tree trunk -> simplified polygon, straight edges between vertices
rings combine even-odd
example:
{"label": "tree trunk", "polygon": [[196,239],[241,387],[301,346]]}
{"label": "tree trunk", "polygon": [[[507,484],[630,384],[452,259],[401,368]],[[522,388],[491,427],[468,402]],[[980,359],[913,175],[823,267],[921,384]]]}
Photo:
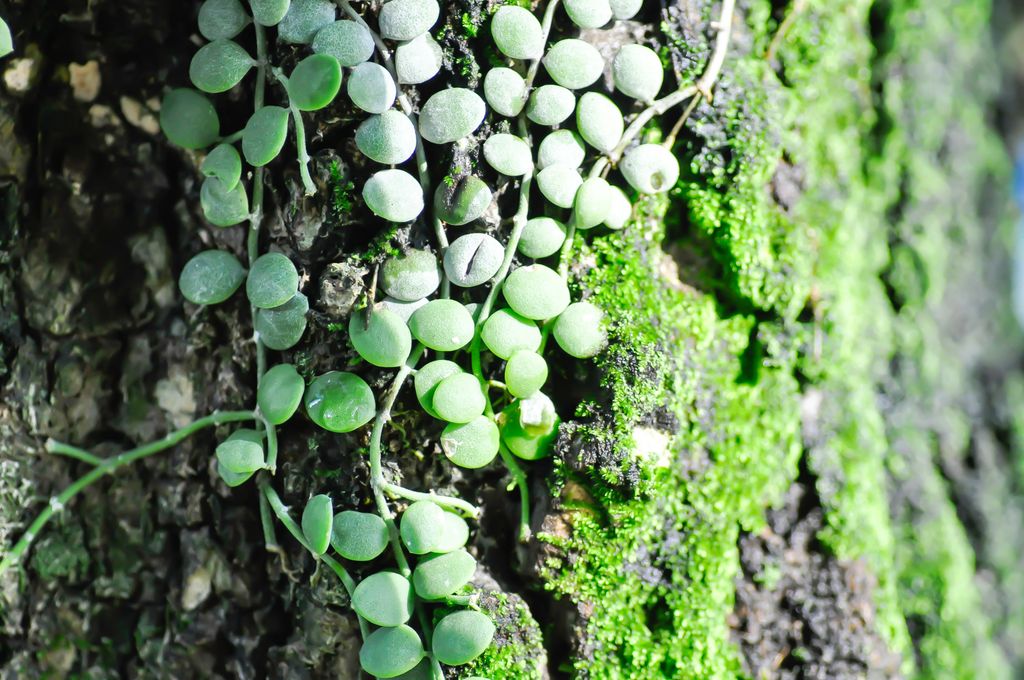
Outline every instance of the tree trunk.
{"label": "tree trunk", "polygon": [[[551,359],[553,395],[563,421],[552,458],[528,464],[532,538],[517,542],[519,498],[503,465],[467,471],[448,464],[437,445],[441,427],[402,392],[384,441],[386,475],[407,487],[460,496],[484,508],[470,538],[482,608],[498,625],[494,643],[474,664],[446,669],[447,677],[532,678],[1012,678],[1024,673],[1024,434],[1022,340],[1009,300],[1013,230],[1008,159],[992,120],[1000,84],[990,3],[980,0],[740,0],[712,100],[696,99],[674,146],[684,172],[674,192],[640,201],[623,231],[595,230],[576,240],[570,271],[575,292],[606,310],[611,330],[609,349],[590,362]],[[211,246],[245,257],[245,227],[211,228],[200,211],[198,157],[167,144],[157,120],[165,89],[184,85],[198,39],[195,0],[0,0],[0,14],[13,28],[17,52],[0,63],[0,549],[13,545],[37,513],[90,464],[45,453],[48,437],[108,456],[153,440],[209,412],[253,408],[256,364],[250,310],[240,295],[215,308],[184,303],[175,282],[186,260]],[[0,678],[359,678],[360,631],[344,588],[282,530],[279,553],[266,550],[255,486],[230,489],[218,478],[212,450],[230,428],[204,431],[91,487],[56,515],[18,568],[0,575]],[[306,119],[316,195],[304,197],[291,148],[269,167],[263,249],[285,252],[298,266],[311,309],[303,341],[280,355],[308,377],[355,363],[345,329],[377,266],[391,252],[430,245],[433,233],[421,224],[392,229],[369,213],[356,190],[370,173],[351,140],[362,114],[345,101]],[[314,493],[329,493],[337,510],[371,508],[366,430],[338,437],[300,415],[281,428],[276,489],[295,511]],[[609,50],[650,32],[670,66],[667,83],[695,81],[714,57],[718,0],[649,0],[636,21],[586,38]],[[476,89],[493,53],[484,22],[492,3],[461,0],[444,5],[435,33],[445,52],[444,83]],[[480,163],[479,138],[430,160],[435,181]],[[238,87],[222,99],[221,114],[241,128],[252,97]],[[655,120],[650,139],[669,134],[684,112],[678,107]],[[379,394],[392,375],[362,371]],[[293,64],[295,47],[273,45],[275,59]]]}

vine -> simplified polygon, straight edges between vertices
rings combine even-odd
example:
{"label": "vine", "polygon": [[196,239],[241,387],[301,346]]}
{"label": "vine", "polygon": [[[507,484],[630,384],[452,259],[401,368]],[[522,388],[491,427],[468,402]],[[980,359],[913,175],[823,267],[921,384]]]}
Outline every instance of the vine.
{"label": "vine", "polygon": [[[275,520],[316,560],[334,573],[348,593],[364,639],[359,659],[365,672],[384,679],[412,673],[443,680],[442,665],[466,665],[488,649],[495,624],[477,608],[471,585],[477,563],[465,547],[481,509],[464,499],[406,488],[385,474],[382,442],[393,408],[409,378],[423,412],[444,423],[439,446],[452,465],[480,469],[500,458],[520,496],[519,540],[530,538],[530,505],[525,464],[551,455],[561,420],[554,403],[543,391],[550,374],[545,352],[550,337],[568,357],[586,361],[608,344],[604,313],[587,300],[572,301],[568,268],[578,234],[597,228],[622,229],[633,214],[630,194],[666,193],[678,182],[679,167],[670,145],[635,143],[650,121],[689,99],[690,103],[668,140],[673,140],[700,96],[708,99],[728,49],[734,0],[724,0],[714,52],[703,77],[662,97],[663,67],[655,51],[638,43],[621,47],[611,65],[616,93],[595,90],[607,64],[596,48],[579,37],[550,38],[560,6],[577,27],[590,30],[633,17],[641,9],[639,0],[549,0],[540,19],[519,5],[499,6],[490,19],[490,33],[504,62],[486,73],[481,94],[466,88],[439,89],[416,110],[407,89],[429,82],[442,68],[442,50],[429,33],[441,16],[437,0],[389,0],[374,18],[342,0],[204,0],[198,15],[200,33],[209,41],[196,52],[188,70],[194,88],[173,89],[164,96],[160,125],[171,143],[202,155],[200,207],[208,223],[223,229],[247,223],[246,266],[230,251],[200,252],[183,267],[178,286],[187,301],[202,306],[225,302],[244,285],[252,320],[257,395],[254,410],[214,413],[147,445],[104,459],[76,446],[50,441],[46,450],[86,463],[93,468],[54,498],[0,563],[0,574],[19,562],[45,524],[83,489],[128,464],[162,451],[205,427],[253,420],[254,427],[234,430],[215,450],[218,475],[231,488],[255,478],[267,550],[278,552]],[[362,183],[361,198],[385,231],[406,223],[427,226],[435,241],[433,249],[410,249],[387,258],[374,274],[364,306],[348,319],[348,340],[368,370],[396,370],[380,400],[361,374],[331,370],[306,383],[293,364],[269,365],[269,352],[287,350],[302,341],[310,303],[299,289],[299,271],[283,253],[260,251],[267,166],[281,156],[291,130],[303,191],[317,193],[302,115],[330,107],[344,85],[349,102],[367,114],[354,135],[358,152],[381,167]],[[315,425],[342,436],[369,426],[370,491],[376,512],[336,511],[329,495],[319,493],[306,500],[298,522],[273,486],[278,463],[277,430],[301,409]],[[474,228],[503,195],[480,176],[460,170],[433,187],[429,151],[452,144],[469,145],[488,115],[497,131],[482,142],[482,157],[503,186],[518,193],[505,242]],[[234,90],[254,69],[253,112],[242,130],[224,135],[210,95]],[[271,61],[268,30],[276,30],[276,40],[310,50],[289,72]],[[388,550],[395,568],[376,571],[356,582],[344,564],[377,561]],[[646,105],[628,123],[612,96]],[[0,56],[12,49],[9,28],[0,20]],[[255,58],[235,39],[252,27]],[[606,179],[615,168],[625,181],[624,190]],[[267,104],[268,92],[276,83],[280,104]],[[469,228],[450,241],[448,228]]]}

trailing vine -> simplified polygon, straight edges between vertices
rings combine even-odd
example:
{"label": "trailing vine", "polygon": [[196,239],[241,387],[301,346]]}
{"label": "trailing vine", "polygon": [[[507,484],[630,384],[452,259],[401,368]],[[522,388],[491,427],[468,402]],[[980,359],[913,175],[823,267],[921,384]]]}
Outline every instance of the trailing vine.
{"label": "trailing vine", "polygon": [[[453,465],[476,470],[501,459],[520,495],[520,541],[531,535],[526,463],[551,455],[561,418],[543,389],[549,378],[547,351],[551,337],[566,356],[584,361],[600,353],[608,342],[603,311],[586,300],[572,301],[568,269],[579,234],[596,228],[623,229],[632,218],[632,195],[668,192],[678,181],[679,165],[668,145],[636,142],[650,121],[689,99],[691,112],[699,96],[709,98],[728,46],[734,0],[724,0],[717,44],[704,76],[663,96],[663,64],[653,49],[637,44],[622,46],[610,66],[616,92],[600,92],[606,61],[594,46],[578,37],[550,38],[559,0],[549,0],[540,18],[521,6],[500,5],[490,19],[490,33],[504,63],[486,72],[481,93],[467,88],[441,88],[416,108],[407,90],[432,80],[442,68],[442,50],[429,32],[441,16],[437,0],[389,0],[375,17],[340,0],[204,0],[198,15],[199,31],[209,41],[196,52],[188,72],[194,88],[173,89],[164,95],[160,123],[168,140],[180,147],[202,153],[200,205],[207,222],[219,228],[247,225],[246,264],[225,250],[202,251],[185,264],[178,283],[183,296],[194,305],[218,305],[244,286],[250,309],[256,360],[256,403],[251,410],[211,414],[157,441],[104,460],[78,447],[50,440],[46,450],[89,464],[92,469],[55,497],[0,562],[0,574],[18,563],[47,522],[84,488],[125,466],[169,448],[203,427],[252,420],[253,427],[234,430],[215,450],[219,476],[231,488],[255,479],[267,548],[278,551],[275,519],[312,557],[335,573],[348,593],[364,640],[359,657],[364,671],[377,677],[443,677],[442,666],[468,664],[491,645],[495,624],[476,608],[471,585],[477,563],[465,547],[480,509],[463,499],[405,487],[385,475],[382,441],[394,407],[410,377],[422,411],[445,424],[439,438],[443,453]],[[423,223],[434,236],[433,249],[410,249],[383,261],[361,309],[351,314],[347,330],[352,349],[370,366],[396,372],[381,396],[356,372],[337,370],[318,375],[307,385],[293,364],[270,364],[271,353],[296,346],[305,333],[309,308],[297,268],[283,253],[261,251],[267,165],[283,154],[290,130],[301,184],[307,196],[316,193],[303,114],[328,108],[342,93],[367,115],[354,134],[358,151],[380,167],[360,185],[362,200],[387,231],[395,224]],[[370,492],[377,512],[337,511],[326,493],[307,499],[298,521],[273,486],[278,462],[277,429],[300,412],[322,429],[345,436],[369,425]],[[504,188],[497,193],[482,176],[464,173],[434,185],[429,158],[440,147],[469,144],[488,116],[496,132],[482,142],[482,156]],[[630,19],[640,10],[641,0],[564,0],[561,6],[576,27],[591,29]],[[242,130],[222,135],[220,117],[208,95],[232,91],[254,70],[253,112]],[[474,228],[504,193],[519,192],[504,241]],[[274,39],[310,51],[288,72],[270,60],[270,29]],[[393,565],[355,581],[345,564],[377,561],[388,550]],[[645,106],[627,121],[613,97]],[[12,49],[9,29],[0,20],[0,57]],[[255,57],[235,40],[252,28]],[[620,188],[607,180],[614,168],[624,181]],[[469,228],[452,240],[448,229]]]}

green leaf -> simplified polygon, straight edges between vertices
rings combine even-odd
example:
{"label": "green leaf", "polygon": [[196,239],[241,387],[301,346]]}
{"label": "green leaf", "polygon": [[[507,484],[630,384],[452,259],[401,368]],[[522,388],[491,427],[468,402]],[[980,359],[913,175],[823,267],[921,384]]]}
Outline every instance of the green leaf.
{"label": "green leaf", "polygon": [[434,410],[440,418],[451,423],[468,423],[483,413],[486,401],[478,377],[468,373],[460,373],[448,377],[441,381],[434,391],[432,405]]}
{"label": "green leaf", "polygon": [[448,299],[434,299],[414,312],[409,320],[408,326],[413,336],[427,347],[439,351],[454,351],[467,345],[473,338],[475,325],[472,317],[464,305],[457,301]]}
{"label": "green leaf", "polygon": [[499,430],[495,422],[486,416],[481,415],[468,422],[460,424],[451,423],[443,431],[441,437],[441,446],[447,458],[455,465],[471,469],[481,468],[489,464],[497,455],[499,447]]}
{"label": "green leaf", "polygon": [[517,248],[520,253],[527,257],[538,259],[549,257],[558,251],[562,246],[566,237],[566,229],[565,225],[549,217],[535,217],[526,222]]}
{"label": "green leaf", "polygon": [[412,587],[408,579],[396,573],[390,572],[379,572],[364,579],[358,584],[352,595],[351,606],[362,617],[375,625],[392,627],[406,623],[411,617],[414,610],[414,596]]}
{"label": "green leaf", "polygon": [[534,164],[532,151],[528,143],[518,136],[506,133],[499,133],[489,136],[483,146],[485,160],[489,165],[500,173],[512,177],[519,177],[532,172]]}
{"label": "green leaf", "polygon": [[443,62],[443,52],[439,44],[428,33],[424,33],[419,36],[398,46],[395,52],[395,65],[397,77],[399,84],[419,84],[429,81],[439,72]]}
{"label": "green leaf", "polygon": [[389,540],[388,529],[383,520],[376,514],[353,511],[344,511],[335,515],[333,524],[331,545],[345,559],[356,561],[370,561],[382,554],[387,547]]}
{"label": "green leaf", "polygon": [[505,381],[509,393],[518,398],[528,398],[542,388],[548,377],[548,367],[544,359],[537,353],[526,350],[521,350],[514,353],[507,362],[504,373]]}
{"label": "green leaf", "polygon": [[489,186],[481,179],[472,175],[466,175],[453,187],[449,187],[445,182],[439,182],[434,194],[434,203],[435,215],[440,219],[450,225],[459,226],[472,222],[482,216],[492,202],[493,195]]}
{"label": "green leaf", "polygon": [[0,58],[4,57],[13,52],[14,48],[12,33],[7,23],[0,17]]}
{"label": "green leaf", "polygon": [[433,407],[433,396],[439,384],[447,377],[461,373],[462,369],[453,362],[445,360],[434,360],[423,366],[417,371],[414,377],[414,388],[419,403],[430,416],[440,419]]}
{"label": "green leaf", "polygon": [[197,88],[208,93],[218,93],[227,91],[239,83],[249,70],[254,66],[255,62],[241,46],[230,40],[217,40],[200,48],[194,56],[190,66],[190,79]]}
{"label": "green leaf", "polygon": [[232,189],[228,190],[220,179],[209,177],[203,181],[200,194],[200,203],[206,219],[215,226],[224,227],[232,226],[248,219],[250,215],[248,197],[244,185],[240,182]]}
{"label": "green leaf", "polygon": [[374,395],[368,384],[357,375],[346,372],[331,371],[315,378],[306,389],[304,398],[306,411],[312,421],[325,430],[338,433],[347,433],[361,427],[373,419],[376,413],[376,407]]}
{"label": "green leaf", "polygon": [[366,28],[356,22],[348,20],[340,20],[328,25],[319,30],[314,38],[312,47],[315,53],[329,55],[337,59],[342,67],[350,68],[367,61],[373,56],[375,48],[372,36]]}
{"label": "green leaf", "polygon": [[333,521],[333,510],[331,498],[323,493],[310,498],[304,509],[301,520],[301,527],[305,538],[313,554],[321,555],[325,553],[329,546]]}
{"label": "green leaf", "polygon": [[281,253],[274,252],[262,255],[251,265],[246,284],[247,296],[254,307],[268,309],[281,306],[293,297],[298,289],[299,277],[297,270],[289,258]]}
{"label": "green leaf", "polygon": [[351,315],[348,328],[350,339],[354,348],[364,360],[376,366],[388,368],[397,367],[405,363],[411,351],[411,333],[405,322],[395,313],[378,305],[370,313],[368,319],[365,310],[356,311]]}
{"label": "green leaf", "polygon": [[469,583],[475,573],[477,562],[466,550],[460,549],[449,553],[431,556],[420,561],[413,573],[412,580],[417,595],[426,600],[440,600],[455,593]]}
{"label": "green leaf", "polygon": [[302,400],[305,387],[304,381],[292,364],[280,364],[271,368],[260,378],[257,394],[257,402],[261,413],[272,425],[281,425],[293,416]]}
{"label": "green leaf", "polygon": [[415,151],[417,135],[415,126],[406,114],[400,111],[392,109],[379,114],[368,117],[357,129],[355,137],[356,144],[360,151],[372,160],[382,164],[391,165],[402,163],[409,159]]}
{"label": "green leaf", "polygon": [[577,192],[574,202],[572,219],[577,228],[583,230],[592,228],[602,223],[606,219],[611,203],[611,187],[606,180],[600,177],[588,177],[581,185]]}
{"label": "green leaf", "polygon": [[436,291],[440,284],[440,270],[437,258],[427,250],[411,249],[405,253],[385,261],[380,272],[380,285],[387,294],[401,301],[413,302],[427,297]]}
{"label": "green leaf", "polygon": [[591,146],[604,153],[609,153],[619,144],[624,130],[624,122],[622,114],[616,105],[605,95],[594,92],[587,92],[581,96],[576,111],[577,128],[581,137]]}
{"label": "green leaf", "polygon": [[[253,472],[243,473],[232,472],[226,469],[218,457],[217,466],[217,470],[219,475],[228,486],[233,488],[239,486],[248,480],[254,474]],[[254,430],[245,428],[241,428],[233,432],[225,441],[225,443],[238,441],[247,442],[259,446],[262,451],[263,443],[263,434]]]}
{"label": "green leaf", "polygon": [[211,151],[202,162],[200,170],[207,177],[214,177],[220,180],[226,189],[231,190],[237,186],[240,180],[242,171],[242,164],[240,156],[234,146],[230,144],[220,144]]}
{"label": "green leaf", "polygon": [[241,439],[225,441],[217,447],[216,454],[218,461],[226,471],[236,474],[251,474],[265,467],[265,459],[263,445]]}
{"label": "green leaf", "polygon": [[481,338],[489,350],[500,358],[507,360],[516,350],[524,350],[537,351],[541,343],[541,332],[537,324],[513,311],[508,309],[501,309],[490,315],[484,323],[481,333]]}
{"label": "green leaf", "polygon": [[324,54],[314,54],[300,61],[293,71],[289,79],[288,93],[293,104],[301,111],[314,111],[324,108],[332,102],[340,90],[342,79],[341,67],[337,59],[332,56]]}
{"label": "green leaf", "polygon": [[484,92],[485,100],[492,110],[502,116],[511,117],[518,116],[526,102],[526,84],[524,79],[518,72],[506,67],[498,67],[489,70],[484,79]]}
{"label": "green leaf", "polygon": [[572,113],[576,105],[576,98],[572,91],[559,85],[546,84],[534,90],[529,99],[526,109],[527,116],[530,120],[539,125],[551,127],[559,124],[566,120]]}
{"label": "green leaf", "polygon": [[548,166],[536,174],[536,180],[541,193],[549,202],[561,208],[568,208],[572,207],[577,192],[583,180],[576,168],[567,164],[556,163]]}
{"label": "green leaf", "polygon": [[543,169],[551,165],[560,164],[570,165],[575,168],[579,168],[585,157],[585,148],[582,140],[577,133],[571,130],[564,129],[551,132],[541,142],[538,148],[536,165],[539,169]]}
{"label": "green leaf", "polygon": [[495,632],[495,627],[492,621],[483,613],[473,610],[462,610],[445,616],[436,626],[433,637],[433,652],[436,659],[442,663],[453,666],[468,663],[484,652],[491,643]]}
{"label": "green leaf", "polygon": [[261,167],[272,161],[281,152],[287,137],[289,111],[279,106],[264,106],[254,113],[249,119],[243,132],[242,141],[242,150],[247,162],[256,167]]}
{"label": "green leaf", "polygon": [[308,299],[301,293],[296,293],[292,299],[279,307],[268,309],[258,309],[254,321],[254,327],[266,347],[275,350],[284,350],[290,348],[299,342],[306,328],[307,322],[306,315],[309,309]]}
{"label": "green leaf", "polygon": [[544,48],[544,33],[539,21],[528,9],[513,5],[502,5],[494,14],[491,25],[491,34],[499,50],[505,55],[514,59],[536,59],[542,56]]}
{"label": "green leaf", "polygon": [[291,5],[278,27],[278,35],[281,40],[295,44],[308,44],[313,42],[315,36],[320,30],[334,22],[336,18],[335,4],[329,0],[292,0]]}
{"label": "green leaf", "polygon": [[612,11],[608,0],[565,0],[564,5],[566,11],[573,23],[582,28],[600,28],[612,20]]}
{"label": "green leaf", "polygon": [[559,316],[554,325],[554,336],[560,347],[571,356],[582,359],[591,358],[601,352],[607,344],[607,336],[604,326],[604,314],[601,309],[589,302],[584,301],[570,304]]}
{"label": "green leaf", "polygon": [[188,149],[198,149],[208,147],[220,137],[220,124],[216,110],[207,97],[193,89],[180,88],[168,92],[163,99],[160,115],[160,125],[166,136],[173,144]]}
{"label": "green leaf", "polygon": [[553,451],[560,421],[554,406],[550,399],[540,391],[528,398],[517,400],[505,408],[499,416],[501,439],[514,455],[527,460],[536,460],[546,457]]}
{"label": "green leaf", "polygon": [[400,41],[407,41],[412,40],[430,30],[437,21],[440,15],[440,6],[436,0],[391,0],[381,8],[378,19],[381,36],[386,39]]}
{"label": "green leaf", "polygon": [[239,0],[206,0],[200,8],[198,18],[198,25],[200,33],[210,41],[235,38],[251,20]]}
{"label": "green leaf", "polygon": [[663,84],[664,71],[658,54],[648,47],[636,44],[630,44],[622,47],[614,58],[613,65],[613,76],[616,89],[626,95],[645,102],[651,102],[656,98]]}
{"label": "green leaf", "polygon": [[388,169],[375,173],[363,186],[362,195],[367,207],[375,214],[385,220],[398,223],[410,222],[418,217],[424,209],[424,201],[422,189],[417,179],[404,170]]}
{"label": "green leaf", "polygon": [[268,27],[277,25],[284,17],[287,13],[290,7],[290,0],[249,0],[250,6],[256,23]]}
{"label": "green leaf", "polygon": [[534,264],[514,270],[506,280],[503,293],[510,307],[516,312],[527,319],[542,320],[557,317],[570,304],[570,295],[565,281],[554,271],[543,265]]}
{"label": "green leaf", "polygon": [[397,95],[397,87],[392,77],[386,68],[373,62],[366,62],[356,66],[350,74],[347,86],[347,93],[349,97],[356,106],[369,113],[380,114],[392,107]]}
{"label": "green leaf", "polygon": [[371,675],[381,678],[393,678],[411,670],[422,660],[425,654],[421,640],[415,630],[404,624],[396,627],[381,628],[368,635],[359,652],[360,663],[363,670]]}
{"label": "green leaf", "polygon": [[193,304],[204,305],[217,304],[226,300],[238,289],[245,277],[244,267],[232,253],[219,250],[207,250],[192,257],[185,265],[179,278],[179,287],[184,297]]}
{"label": "green leaf", "polygon": [[437,144],[452,143],[470,135],[481,125],[486,113],[486,104],[475,91],[464,88],[449,88],[438,92],[431,96],[422,107],[419,122],[420,135],[427,141]]}
{"label": "green leaf", "polygon": [[597,48],[585,41],[574,38],[568,38],[555,43],[543,58],[543,65],[555,83],[571,90],[585,88],[595,83],[604,71],[604,60]]}
{"label": "green leaf", "polygon": [[411,553],[419,555],[431,553],[446,553],[463,547],[468,539],[468,526],[464,520],[456,515],[446,511],[431,501],[415,501],[402,513],[400,525],[400,534],[402,541]]}
{"label": "green leaf", "polygon": [[641,193],[654,194],[666,192],[674,187],[679,178],[680,172],[679,164],[672,152],[659,144],[648,143],[635,147],[628,152],[619,167],[620,171],[632,187]]}

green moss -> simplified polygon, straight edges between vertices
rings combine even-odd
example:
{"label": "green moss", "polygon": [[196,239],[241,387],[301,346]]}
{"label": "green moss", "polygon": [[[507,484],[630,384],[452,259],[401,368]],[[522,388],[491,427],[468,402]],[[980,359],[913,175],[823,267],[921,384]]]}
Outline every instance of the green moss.
{"label": "green moss", "polygon": [[480,610],[489,616],[496,626],[494,642],[482,655],[469,664],[458,667],[458,674],[452,677],[461,678],[475,676],[513,680],[538,680],[545,676],[547,657],[539,627],[523,600],[517,596],[499,592],[481,594],[479,604]]}

